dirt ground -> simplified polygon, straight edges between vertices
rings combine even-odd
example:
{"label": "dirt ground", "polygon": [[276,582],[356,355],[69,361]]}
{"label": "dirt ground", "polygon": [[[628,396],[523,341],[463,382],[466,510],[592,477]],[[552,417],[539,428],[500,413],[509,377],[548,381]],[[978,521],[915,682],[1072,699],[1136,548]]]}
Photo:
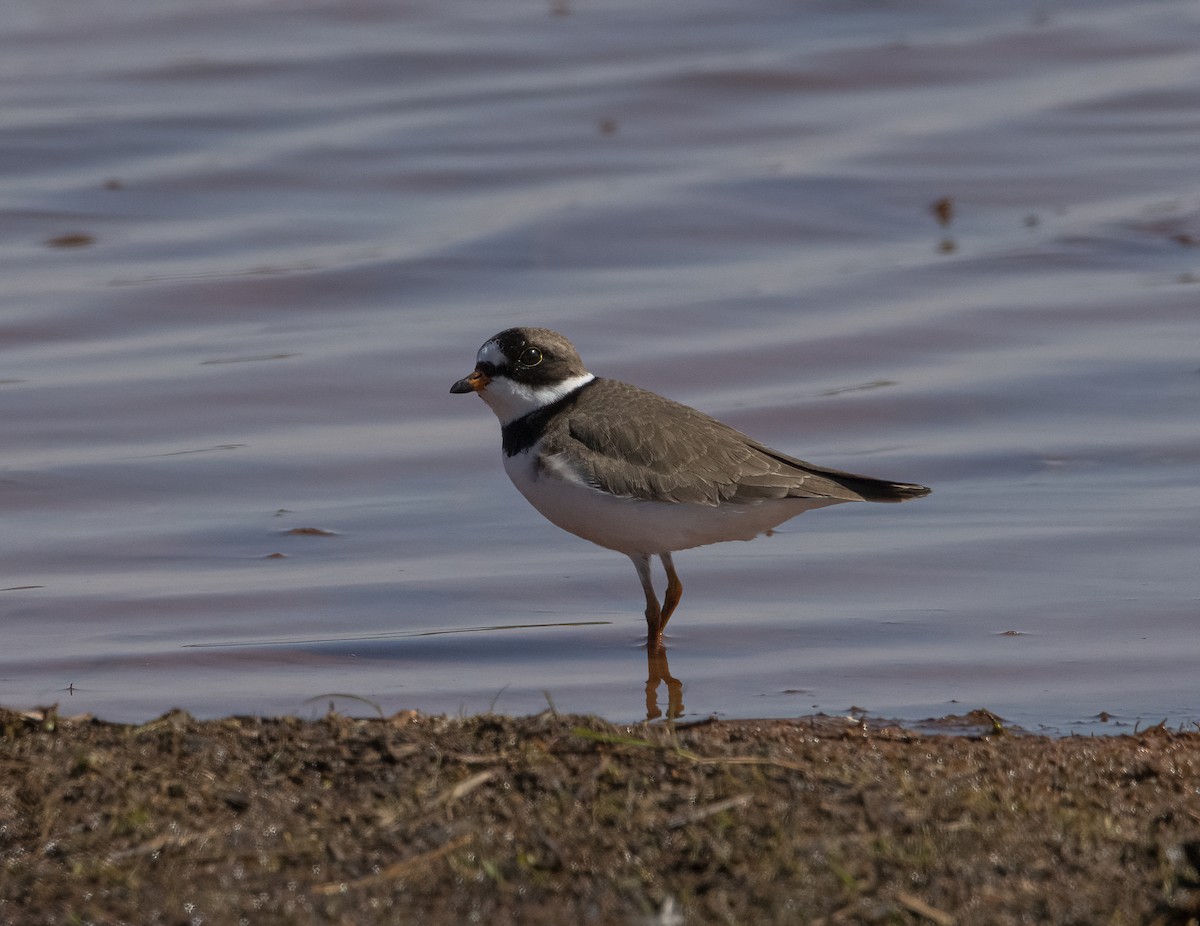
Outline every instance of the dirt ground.
{"label": "dirt ground", "polygon": [[1136,735],[1053,739],[1014,732],[983,712],[959,735],[927,734],[840,718],[614,726],[594,718],[562,716],[445,718],[407,713],[379,719],[230,718],[203,722],[175,712],[139,727],[0,709],[0,924],[365,924],[841,924],[1200,924],[1200,733],[1155,728]]}

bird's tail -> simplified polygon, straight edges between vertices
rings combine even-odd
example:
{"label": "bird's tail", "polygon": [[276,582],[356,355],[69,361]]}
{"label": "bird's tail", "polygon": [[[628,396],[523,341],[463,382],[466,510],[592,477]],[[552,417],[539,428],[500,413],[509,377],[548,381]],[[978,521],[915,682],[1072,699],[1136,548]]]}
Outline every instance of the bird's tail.
{"label": "bird's tail", "polygon": [[786,493],[788,497],[828,498],[843,501],[898,502],[928,496],[932,490],[922,485],[890,481],[820,466],[789,456],[745,437],[748,444],[764,455],[804,474]]}
{"label": "bird's tail", "polygon": [[894,482],[842,471],[810,465],[805,467],[815,474],[857,495],[864,501],[877,502],[900,502],[926,496],[932,492],[931,488],[917,484]]}

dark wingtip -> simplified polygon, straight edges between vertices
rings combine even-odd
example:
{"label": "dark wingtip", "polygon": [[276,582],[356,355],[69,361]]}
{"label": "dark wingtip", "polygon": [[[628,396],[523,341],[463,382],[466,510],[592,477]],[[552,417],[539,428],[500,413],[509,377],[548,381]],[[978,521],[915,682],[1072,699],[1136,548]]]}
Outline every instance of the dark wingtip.
{"label": "dark wingtip", "polygon": [[897,483],[890,486],[896,501],[903,501],[927,496],[932,492],[932,488],[916,484],[909,484]]}

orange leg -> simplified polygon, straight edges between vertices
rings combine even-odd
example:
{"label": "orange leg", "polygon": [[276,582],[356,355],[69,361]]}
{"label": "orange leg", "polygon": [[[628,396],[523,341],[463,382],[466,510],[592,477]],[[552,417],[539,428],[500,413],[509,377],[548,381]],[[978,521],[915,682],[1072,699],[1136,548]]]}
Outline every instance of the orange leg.
{"label": "orange leg", "polygon": [[662,628],[665,623],[652,583],[650,569],[650,556],[645,554],[629,554],[630,558],[634,564],[645,595],[646,605],[645,616],[647,624],[647,648],[653,652],[663,648],[662,634]]}
{"label": "orange leg", "polygon": [[668,583],[664,598],[659,628],[661,633],[681,600],[682,594],[682,584],[675,570],[670,552],[658,554],[667,573]]}

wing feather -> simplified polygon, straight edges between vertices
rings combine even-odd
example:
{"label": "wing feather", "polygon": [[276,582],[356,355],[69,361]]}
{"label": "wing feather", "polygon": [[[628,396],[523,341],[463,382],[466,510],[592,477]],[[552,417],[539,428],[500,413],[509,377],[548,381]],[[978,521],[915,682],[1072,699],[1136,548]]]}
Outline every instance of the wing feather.
{"label": "wing feather", "polygon": [[581,393],[578,400],[567,412],[567,427],[546,434],[541,455],[571,461],[577,477],[601,490],[624,497],[710,505],[792,497],[849,501],[862,500],[895,501],[928,493],[923,487],[898,484],[815,466],[781,453],[696,410],[634,386],[613,380],[599,379]]}

